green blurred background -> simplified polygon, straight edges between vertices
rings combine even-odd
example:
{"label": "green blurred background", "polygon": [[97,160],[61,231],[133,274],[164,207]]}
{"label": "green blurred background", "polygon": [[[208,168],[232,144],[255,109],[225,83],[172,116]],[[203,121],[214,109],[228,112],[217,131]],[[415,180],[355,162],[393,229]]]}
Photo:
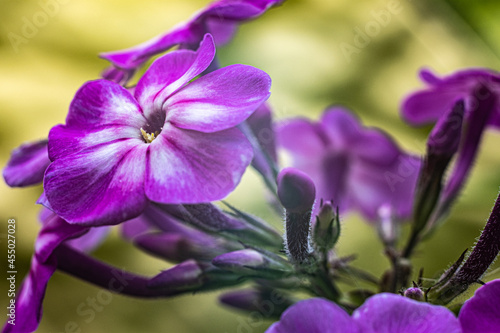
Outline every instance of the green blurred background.
{"label": "green blurred background", "polygon": [[[306,0],[289,0],[282,7],[271,10],[258,20],[242,25],[232,43],[217,50],[223,65],[242,62],[268,71],[273,80],[271,103],[278,119],[301,115],[316,119],[326,106],[341,103],[353,109],[367,125],[381,127],[396,137],[401,146],[415,153],[422,153],[429,128],[417,129],[408,126],[399,118],[399,105],[404,96],[421,85],[417,78],[418,69],[425,66],[443,74],[469,66],[498,69],[500,65],[500,19],[500,1],[395,1],[398,10],[371,38],[369,43],[348,60],[341,51],[341,43],[354,44],[354,28],[364,29],[390,1]],[[97,53],[130,47],[167,30],[207,4],[207,0],[149,0],[135,1],[59,0],[52,16],[21,44],[13,45],[8,36],[12,33],[22,36],[22,26],[40,13],[48,0],[1,0],[0,5],[0,166],[5,166],[11,150],[23,142],[46,137],[51,126],[64,121],[68,106],[75,92],[85,81],[97,78],[107,63],[97,57]],[[258,322],[250,327],[246,315],[217,306],[217,293],[185,296],[168,300],[146,301],[117,296],[88,324],[76,312],[77,306],[89,297],[95,297],[99,289],[57,272],[49,283],[39,332],[65,332],[65,325],[73,320],[83,332],[263,332],[271,322]],[[448,222],[431,240],[420,246],[415,257],[415,267],[425,267],[427,277],[448,266],[466,248],[471,247],[490,212],[500,185],[500,135],[488,130],[472,175]],[[39,229],[37,217],[39,208],[34,203],[43,188],[12,189],[0,184],[0,230],[3,252],[5,248],[6,221],[9,217],[17,220],[17,250],[18,284],[28,269],[34,241]],[[343,218],[343,234],[339,247],[340,254],[360,253],[356,264],[379,275],[388,267],[374,231],[354,214]],[[119,238],[115,232],[95,254],[99,258],[138,273],[152,276],[169,265],[141,254]],[[229,201],[241,208],[265,218],[281,228],[280,217],[273,214],[265,204],[263,185],[253,171],[249,169],[238,189],[229,197]],[[1,280],[0,309],[7,304],[5,279]],[[5,255],[0,255],[2,272],[6,264]],[[495,272],[485,279],[500,278]]]}

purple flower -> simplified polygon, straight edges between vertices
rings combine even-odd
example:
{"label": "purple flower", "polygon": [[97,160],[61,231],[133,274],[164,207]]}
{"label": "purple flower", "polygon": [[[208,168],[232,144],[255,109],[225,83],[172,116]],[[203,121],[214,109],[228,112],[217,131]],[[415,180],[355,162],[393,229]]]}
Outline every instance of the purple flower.
{"label": "purple flower", "polygon": [[341,212],[353,209],[359,210],[366,217],[372,221],[378,218],[380,208],[389,206],[396,216],[402,218],[410,216],[414,191],[420,163],[418,158],[402,152],[390,138],[379,130],[361,126],[358,120],[346,109],[339,107],[333,107],[326,110],[317,124],[305,119],[296,119],[283,123],[277,128],[279,144],[289,152],[293,159],[293,166],[307,173],[313,180],[316,186],[316,213],[319,208],[319,200],[332,200],[333,204],[339,206]]}
{"label": "purple flower", "polygon": [[498,96],[500,89],[500,76],[496,73],[486,69],[470,69],[457,72],[444,78],[439,78],[427,70],[422,70],[420,74],[421,79],[427,83],[427,88],[416,92],[407,97],[402,106],[402,116],[410,124],[419,125],[436,122],[450,111],[458,100],[465,101],[465,114],[459,151],[454,168],[445,187],[439,204],[434,214],[433,221],[437,221],[448,212],[453,202],[458,195],[466,180],[477,154],[484,130],[487,126],[500,127],[500,107]]}
{"label": "purple flower", "polygon": [[24,144],[12,151],[11,157],[3,171],[3,175],[6,183],[12,187],[23,187],[37,184],[42,182],[44,173],[50,162],[47,149],[47,140],[42,140]]}
{"label": "purple flower", "polygon": [[92,81],[84,85],[77,93],[71,104],[66,124],[54,127],[49,134],[49,156],[53,161],[45,173],[44,186],[47,200],[54,211],[70,223],[86,225],[116,224],[139,215],[149,200],[165,203],[193,203],[208,202],[221,199],[234,189],[252,158],[252,148],[244,136],[235,126],[245,120],[269,96],[270,78],[265,72],[249,66],[234,65],[223,68],[190,82],[207,68],[214,56],[215,50],[212,36],[206,35],[197,52],[186,50],[174,51],[155,61],[139,81],[133,95],[118,84],[105,80]]}
{"label": "purple flower", "polygon": [[[221,45],[227,43],[232,37],[239,23],[256,18],[265,13],[267,9],[282,2],[284,0],[221,0],[213,3],[203,10],[198,13],[185,23],[179,25],[168,32],[132,48],[120,51],[104,53],[100,55],[114,64],[113,65],[125,71],[125,76],[130,76],[129,72],[134,70],[154,55],[165,51],[176,45],[181,49],[195,49],[206,33],[212,34],[217,45]],[[120,81],[124,79],[121,75],[117,78],[116,72],[108,70],[105,75],[112,79]]]}
{"label": "purple flower", "polygon": [[500,331],[500,279],[490,282],[478,289],[472,298],[465,302],[459,314],[459,319],[464,333],[494,333]]}
{"label": "purple flower", "polygon": [[350,316],[339,305],[324,299],[316,298],[300,301],[283,313],[281,320],[270,327],[265,333],[299,333],[303,332],[320,333],[398,333],[402,332],[409,333],[492,333],[500,331],[500,280],[495,280],[481,287],[472,298],[465,302],[457,319],[448,308],[417,301],[394,294],[382,293],[371,297]]}
{"label": "purple flower", "polygon": [[[500,74],[487,69],[471,69],[463,70],[442,78],[436,76],[430,71],[425,69],[420,72],[420,77],[428,86],[428,87],[410,95],[404,102],[402,108],[402,117],[409,123],[415,125],[422,125],[436,122],[444,114],[453,107],[457,101],[463,99],[466,105],[466,120],[473,116],[473,111],[478,99],[481,99],[478,89],[481,85],[485,85],[496,94],[500,91]],[[500,127],[500,105],[495,104],[494,109],[488,118],[487,124],[496,127]]]}
{"label": "purple flower", "polygon": [[317,298],[300,301],[285,311],[280,320],[269,328],[265,333],[299,333],[303,332],[318,333],[431,333],[461,333],[460,323],[451,311],[444,307],[416,301],[394,294],[382,293],[371,297],[359,308],[351,316],[336,304],[327,300]]}

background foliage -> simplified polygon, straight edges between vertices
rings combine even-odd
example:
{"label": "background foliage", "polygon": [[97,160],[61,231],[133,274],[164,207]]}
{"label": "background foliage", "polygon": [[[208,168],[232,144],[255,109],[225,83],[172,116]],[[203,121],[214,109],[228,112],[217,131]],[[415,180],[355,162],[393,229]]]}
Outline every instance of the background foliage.
{"label": "background foliage", "polygon": [[[278,119],[300,115],[316,119],[325,107],[332,104],[343,104],[349,107],[368,125],[380,127],[392,134],[403,147],[416,153],[422,153],[429,128],[417,129],[409,127],[399,118],[399,105],[404,96],[421,85],[417,78],[418,69],[425,66],[443,74],[466,67],[500,68],[500,20],[500,3],[496,1],[408,1],[288,0],[281,8],[273,9],[257,20],[242,26],[231,44],[217,50],[223,65],[234,63],[250,64],[268,72],[273,80],[271,103]],[[96,57],[97,53],[129,47],[167,30],[207,4],[207,0],[80,1],[76,0],[1,0],[0,9],[0,166],[5,166],[11,150],[22,142],[46,137],[51,126],[64,121],[68,106],[75,92],[85,81],[96,79],[108,63]],[[57,272],[49,285],[39,332],[65,332],[67,323],[74,322],[82,332],[263,332],[270,323],[217,307],[216,293],[181,297],[169,300],[146,301],[116,296],[88,322],[75,311],[89,297],[96,297],[99,289]],[[473,244],[489,213],[500,186],[500,134],[489,131],[485,138],[475,169],[447,224],[431,240],[418,248],[416,267],[425,267],[426,276],[430,277],[456,259],[463,250]],[[5,253],[6,222],[9,217],[17,220],[17,252],[18,284],[27,271],[35,237],[39,229],[37,216],[39,208],[34,204],[42,187],[14,190],[0,184],[0,210],[2,253]],[[340,254],[359,253],[358,265],[380,274],[388,267],[373,229],[353,214],[343,217],[343,233],[339,248]],[[137,273],[152,275],[167,267],[165,263],[138,253],[115,233],[94,255]],[[253,171],[248,170],[241,185],[228,200],[239,207],[268,219],[281,229],[280,217],[272,214],[265,204],[263,185]],[[355,29],[363,31],[390,2],[401,10],[396,14],[391,14],[366,45],[349,59],[342,52],[341,43],[354,45]],[[39,26],[29,37],[23,36],[23,26],[38,19],[47,3],[54,4],[46,21],[38,20]],[[0,308],[6,304],[6,282],[1,279]],[[21,44],[12,43],[12,33],[25,38]],[[485,279],[500,278],[496,272]],[[5,268],[2,254],[0,267]]]}

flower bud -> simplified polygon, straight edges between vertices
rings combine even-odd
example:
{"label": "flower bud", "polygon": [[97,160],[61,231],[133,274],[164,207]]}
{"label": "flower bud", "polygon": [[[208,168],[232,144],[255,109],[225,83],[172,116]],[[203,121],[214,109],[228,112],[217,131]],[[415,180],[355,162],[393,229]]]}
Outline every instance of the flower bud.
{"label": "flower bud", "polygon": [[459,100],[447,113],[440,118],[434,127],[429,136],[427,143],[428,154],[450,159],[458,150],[461,137],[463,117],[464,117],[464,100]]}
{"label": "flower bud", "polygon": [[221,303],[229,306],[238,309],[250,312],[256,311],[268,318],[279,318],[282,313],[290,306],[294,304],[294,300],[290,298],[287,294],[280,290],[264,288],[260,289],[246,289],[228,292],[221,295],[219,299]]}
{"label": "flower bud", "polygon": [[222,240],[218,240],[207,234],[202,240],[200,237],[193,239],[187,237],[181,234],[175,233],[149,233],[137,236],[134,240],[135,245],[148,252],[159,257],[170,261],[179,262],[190,259],[194,259],[202,261],[211,261],[212,258],[227,251],[230,247],[223,243]]}
{"label": "flower bud", "polygon": [[266,278],[280,278],[288,274],[292,270],[280,256],[272,256],[271,253],[266,254],[250,248],[241,250],[225,253],[216,257],[211,261],[213,265],[219,268],[243,275],[251,275]]}
{"label": "flower bud", "polygon": [[281,242],[278,235],[268,226],[259,225],[256,223],[251,223],[244,218],[240,218],[230,215],[211,203],[204,204],[166,205],[162,206],[168,213],[203,231],[243,242],[249,244],[272,247],[281,247]]}
{"label": "flower bud", "polygon": [[[500,252],[500,193],[489,218],[474,248],[466,260],[460,268],[457,267],[447,275],[445,280],[442,277],[443,282],[440,281],[443,285],[432,290],[432,299],[434,303],[441,304],[447,304],[459,295],[467,290],[470,285],[478,282],[494,261]],[[462,254],[461,258],[458,263],[459,265],[466,254]]]}
{"label": "flower bud", "polygon": [[418,301],[424,301],[425,297],[424,292],[418,287],[413,287],[405,290],[404,295],[405,297]]}
{"label": "flower bud", "polygon": [[313,235],[313,241],[316,247],[320,252],[324,252],[329,250],[333,248],[337,241],[340,235],[340,224],[338,212],[338,206],[335,210],[332,202],[326,202],[320,207],[320,211],[316,217],[316,222],[314,226]]}
{"label": "flower bud", "polygon": [[285,241],[287,253],[292,261],[299,264],[305,261],[309,255],[309,234],[311,215],[312,210],[315,199],[315,187],[313,182],[309,176],[299,170],[292,168],[284,168],[278,176],[278,196],[286,211],[285,223],[286,225],[286,239]]}
{"label": "flower bud", "polygon": [[187,260],[169,269],[162,272],[150,280],[148,287],[155,289],[170,290],[168,291],[177,292],[195,290],[203,285],[203,268],[194,260]]}
{"label": "flower bud", "polygon": [[315,187],[311,178],[303,172],[294,168],[284,168],[278,176],[278,195],[281,203],[288,212],[301,213],[311,211],[315,200]]}
{"label": "flower bud", "polygon": [[444,175],[447,167],[451,159],[457,151],[460,141],[464,111],[464,103],[461,99],[440,119],[433,129],[429,137],[427,144],[427,153],[420,174],[416,191],[414,211],[414,223],[413,228],[418,231],[423,230],[429,222],[429,218],[433,212],[440,197]]}

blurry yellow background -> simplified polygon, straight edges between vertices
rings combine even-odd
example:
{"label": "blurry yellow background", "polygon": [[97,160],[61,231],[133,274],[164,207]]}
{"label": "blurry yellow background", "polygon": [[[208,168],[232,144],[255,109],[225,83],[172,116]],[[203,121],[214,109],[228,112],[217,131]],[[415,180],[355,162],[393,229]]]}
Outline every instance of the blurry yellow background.
{"label": "blurry yellow background", "polygon": [[[403,147],[415,153],[422,153],[429,128],[417,129],[408,126],[399,118],[399,105],[405,95],[421,86],[417,78],[418,69],[425,66],[443,74],[469,66],[500,69],[500,19],[500,3],[495,1],[477,1],[471,4],[461,1],[392,1],[290,0],[258,19],[241,26],[232,43],[218,50],[222,64],[241,63],[252,65],[267,71],[273,79],[271,103],[278,119],[301,115],[316,119],[326,106],[340,103],[350,107],[367,125],[380,127],[392,134]],[[85,81],[97,78],[107,63],[96,56],[100,52],[122,49],[144,41],[187,19],[210,1],[198,0],[87,1],[68,0],[3,0],[0,4],[0,164],[5,166],[11,150],[23,142],[46,137],[51,126],[64,122],[68,106],[75,92]],[[217,293],[180,297],[175,299],[146,301],[117,296],[88,324],[76,312],[77,306],[89,297],[95,297],[99,289],[57,272],[49,283],[39,332],[64,332],[66,323],[73,321],[85,332],[263,332],[271,322],[255,323],[251,328],[246,315],[217,307]],[[464,249],[472,246],[490,211],[500,187],[500,134],[488,131],[471,177],[448,222],[432,240],[419,247],[415,261],[415,267],[425,267],[426,276],[430,276],[456,259]],[[39,208],[34,204],[42,188],[11,189],[2,183],[0,187],[0,232],[4,254],[7,218],[17,219],[17,249],[18,285],[28,269],[34,240],[39,229],[37,218]],[[359,253],[358,266],[368,268],[378,276],[388,265],[373,229],[354,215],[343,218],[343,233],[339,247],[340,255]],[[137,274],[154,275],[169,265],[141,254],[115,234],[94,255]],[[239,207],[268,219],[281,229],[280,217],[272,214],[266,206],[263,185],[250,169],[242,183],[229,200]],[[380,10],[396,5],[398,9],[371,38],[369,43],[348,60],[341,51],[341,43],[354,44],[354,28],[364,30]],[[9,32],[21,36],[26,20],[32,22],[48,3],[56,3],[49,18],[22,44],[12,45]],[[2,278],[0,294],[0,308],[5,309],[7,286]],[[0,266],[4,272],[6,257],[0,253]],[[484,279],[500,278],[497,273]]]}

